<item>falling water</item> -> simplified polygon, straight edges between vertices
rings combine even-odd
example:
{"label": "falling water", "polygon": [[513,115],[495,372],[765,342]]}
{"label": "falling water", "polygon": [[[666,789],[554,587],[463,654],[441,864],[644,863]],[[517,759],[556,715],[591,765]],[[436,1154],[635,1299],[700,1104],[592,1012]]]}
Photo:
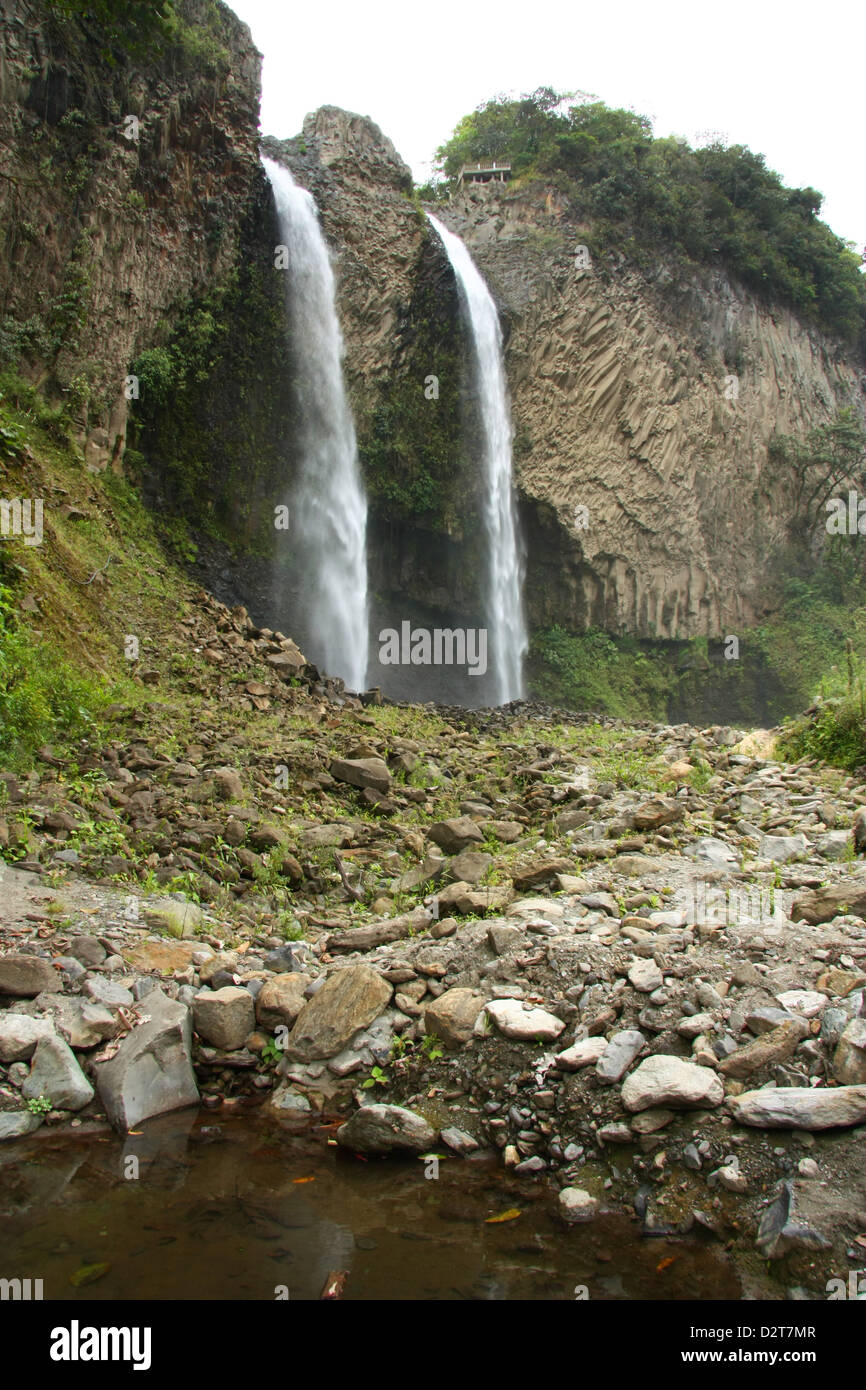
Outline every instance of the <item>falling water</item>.
{"label": "falling water", "polygon": [[484,518],[487,548],[487,618],[496,703],[503,704],[523,694],[523,659],[528,645],[522,605],[522,568],[512,476],[512,433],[498,313],[491,295],[463,241],[428,213],[428,219],[440,236],[461,290],[461,300],[470,328],[481,415],[484,482]]}
{"label": "falling water", "polygon": [[312,195],[295,183],[288,169],[265,157],[261,159],[273,190],[281,241],[288,248],[287,307],[294,351],[292,367],[300,417],[297,438],[300,460],[289,533],[302,568],[305,598],[309,606],[309,654],[328,674],[341,677],[351,691],[365,689],[368,647],[366,536],[367,507],[360,477],[355,429],[342,375],[343,342],[335,306],[335,281]]}

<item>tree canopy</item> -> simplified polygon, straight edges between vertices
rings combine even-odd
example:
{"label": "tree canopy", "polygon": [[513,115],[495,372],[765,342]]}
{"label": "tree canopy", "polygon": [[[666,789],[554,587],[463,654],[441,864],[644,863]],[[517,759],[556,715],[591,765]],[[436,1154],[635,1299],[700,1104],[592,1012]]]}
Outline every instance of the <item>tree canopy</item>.
{"label": "tree canopy", "polygon": [[518,98],[496,96],[462,119],[436,154],[439,176],[454,181],[462,165],[487,158],[511,160],[513,178],[541,177],[556,183],[568,196],[577,217],[590,222],[600,245],[620,244],[627,250],[661,246],[696,261],[725,266],[751,289],[788,304],[802,316],[866,353],[866,281],[854,250],[819,219],[823,196],[813,188],[788,188],[760,155],[741,145],[727,147],[719,141],[697,149],[678,137],[654,139],[650,120],[629,110],[611,108],[583,93],[560,93],[544,86]]}

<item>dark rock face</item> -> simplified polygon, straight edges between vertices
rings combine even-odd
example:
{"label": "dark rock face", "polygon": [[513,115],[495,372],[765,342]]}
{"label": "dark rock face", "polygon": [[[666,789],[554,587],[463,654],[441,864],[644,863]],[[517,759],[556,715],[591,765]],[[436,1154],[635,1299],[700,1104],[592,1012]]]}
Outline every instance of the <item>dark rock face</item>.
{"label": "dark rock face", "polygon": [[[179,11],[186,26],[196,26],[213,51],[209,60],[182,43],[161,57],[132,57],[114,44],[112,65],[103,60],[103,40],[95,26],[60,16],[43,3],[8,0],[0,37],[0,134],[7,177],[0,181],[0,216],[5,238],[0,277],[5,313],[18,322],[10,354],[23,353],[22,367],[54,391],[74,389],[88,464],[96,470],[120,461],[128,416],[124,380],[137,353],[152,345],[159,320],[172,317],[185,296],[205,293],[228,271],[237,250],[238,229],[258,175],[257,134],[260,59],[247,29],[226,6],[215,13],[201,0],[186,0]],[[51,161],[52,176],[39,175],[42,159]]]}

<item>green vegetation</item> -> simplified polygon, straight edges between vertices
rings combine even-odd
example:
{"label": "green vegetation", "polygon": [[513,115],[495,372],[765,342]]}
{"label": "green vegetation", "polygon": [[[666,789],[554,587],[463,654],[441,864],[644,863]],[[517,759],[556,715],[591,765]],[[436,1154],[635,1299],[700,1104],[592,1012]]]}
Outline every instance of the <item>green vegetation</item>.
{"label": "green vegetation", "polygon": [[396,343],[395,368],[383,382],[371,408],[365,396],[354,401],[362,467],[369,496],[390,521],[404,521],[423,526],[456,524],[471,506],[466,463],[473,453],[472,442],[464,438],[464,427],[472,428],[471,410],[463,392],[466,376],[465,347],[455,286],[434,282],[432,265],[423,268]]}
{"label": "green vegetation", "polygon": [[49,6],[60,15],[77,19],[85,24],[94,26],[108,49],[117,48],[132,56],[140,56],[160,51],[166,47],[178,20],[173,0],[49,0]]}
{"label": "green vegetation", "polygon": [[173,64],[180,62],[183,66],[227,71],[230,64],[228,52],[220,38],[227,22],[215,0],[197,7],[193,23],[188,0],[47,0],[58,19],[76,21],[100,46],[100,57],[111,67],[122,61],[138,61],[170,58]]}
{"label": "green vegetation", "polygon": [[293,409],[280,278],[265,249],[272,239],[261,235],[254,248],[246,241],[233,272],[204,298],[187,301],[171,325],[160,325],[160,344],[142,352],[129,368],[139,379],[140,398],[132,403],[131,455],[127,453],[127,467],[155,479],[167,505],[160,510],[182,520],[162,531],[178,555],[187,562],[196,557],[188,535],[189,527],[249,551],[266,550],[273,534],[274,500],[282,495],[293,430]]}
{"label": "green vegetation", "polygon": [[854,684],[842,690],[840,680],[834,680],[830,688],[841,693],[835,693],[820,701],[818,707],[803,717],[788,724],[779,746],[782,756],[795,760],[802,758],[818,758],[834,766],[852,771],[866,767],[866,698],[862,668],[862,663],[858,663],[859,673]]}
{"label": "green vegetation", "polygon": [[595,710],[617,716],[653,718],[664,711],[672,685],[671,673],[662,662],[645,651],[636,639],[615,639],[601,630],[590,630],[577,636],[555,626],[535,633],[530,649],[529,672],[533,692],[543,699],[570,708]]}
{"label": "green vegetation", "polygon": [[791,482],[792,500],[790,530],[794,542],[802,542],[813,528],[823,528],[827,520],[827,502],[832,498],[844,495],[847,503],[847,490],[852,487],[862,495],[866,492],[866,432],[851,406],[838,410],[833,422],[813,428],[805,438],[796,438],[782,434],[773,435],[769,448],[769,461],[782,465]]}
{"label": "green vegetation", "polygon": [[680,138],[653,139],[650,120],[631,111],[611,108],[587,96],[541,88],[516,100],[494,98],[463,118],[437,153],[440,174],[453,180],[462,164],[486,158],[509,159],[518,182],[540,177],[558,186],[569,199],[574,217],[592,226],[584,238],[594,252],[613,246],[641,261],[660,248],[687,261],[724,265],[748,287],[769,299],[783,301],[827,331],[866,349],[866,280],[859,274],[859,257],[819,219],[823,196],[813,188],[788,189],[759,155],[740,145],[725,148],[720,142],[695,150]]}
{"label": "green vegetation", "polygon": [[25,762],[42,745],[58,740],[67,741],[82,736],[111,698],[107,688],[72,664],[52,640],[40,637],[15,618],[8,588],[0,587],[0,750],[7,765]]}
{"label": "green vegetation", "polygon": [[360,1089],[369,1089],[377,1085],[386,1087],[389,1083],[389,1079],[387,1075],[380,1066],[374,1065],[371,1070],[370,1076],[362,1083]]}

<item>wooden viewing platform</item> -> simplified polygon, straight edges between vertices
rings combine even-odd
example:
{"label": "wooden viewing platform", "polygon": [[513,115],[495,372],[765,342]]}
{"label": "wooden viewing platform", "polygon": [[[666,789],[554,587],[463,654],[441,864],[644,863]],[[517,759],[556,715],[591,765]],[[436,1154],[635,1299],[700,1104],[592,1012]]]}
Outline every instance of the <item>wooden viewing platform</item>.
{"label": "wooden viewing platform", "polygon": [[465,164],[461,167],[458,177],[458,185],[465,182],[478,183],[485,183],[493,181],[505,182],[511,174],[511,162],[488,160],[473,164]]}

